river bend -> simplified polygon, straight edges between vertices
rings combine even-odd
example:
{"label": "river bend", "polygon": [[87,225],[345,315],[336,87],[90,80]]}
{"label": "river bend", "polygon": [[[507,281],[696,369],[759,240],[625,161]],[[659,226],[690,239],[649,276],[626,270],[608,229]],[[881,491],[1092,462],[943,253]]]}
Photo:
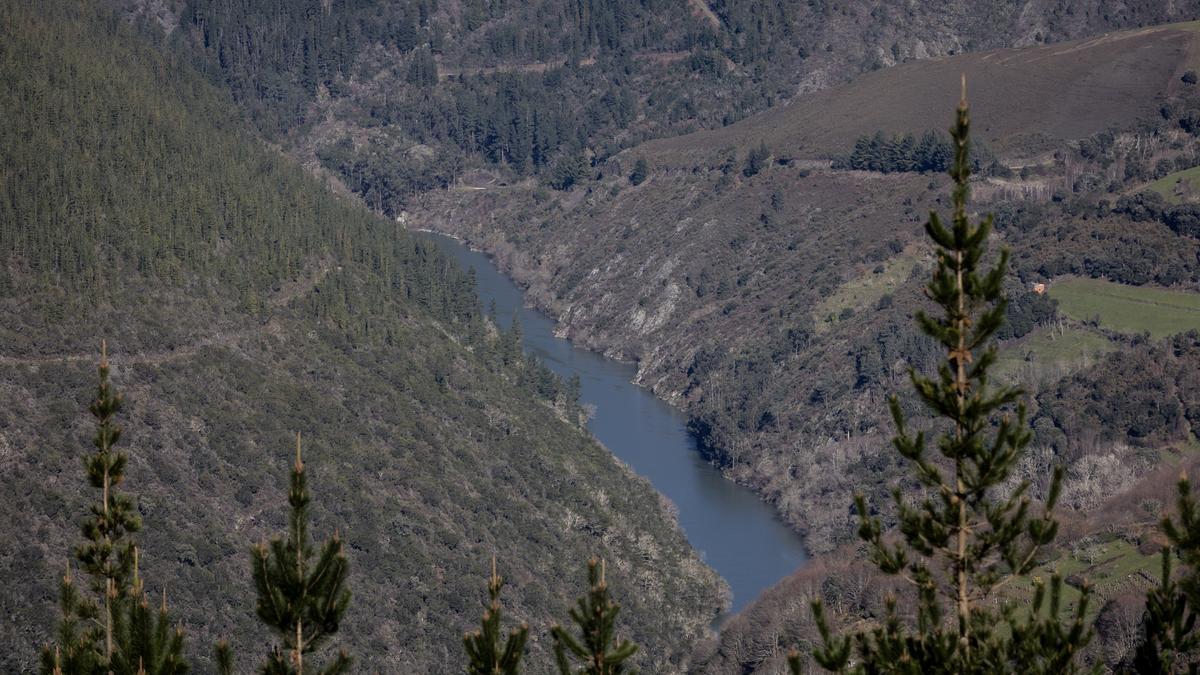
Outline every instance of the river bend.
{"label": "river bend", "polygon": [[685,416],[633,382],[635,367],[577,347],[554,335],[554,320],[524,304],[522,291],[484,255],[445,235],[428,234],[465,268],[475,268],[479,297],[485,309],[495,302],[498,323],[507,328],[515,314],[520,318],[524,348],[565,379],[578,373],[582,383],[581,403],[595,411],[589,423],[590,432],[614,454],[647,479],[676,505],[680,524],[693,547],[728,582],[733,593],[732,612],[741,610],[762,591],[799,567],[807,559],[800,537],[778,519],[773,509],[751,491],[728,480],[703,459],[687,429]]}

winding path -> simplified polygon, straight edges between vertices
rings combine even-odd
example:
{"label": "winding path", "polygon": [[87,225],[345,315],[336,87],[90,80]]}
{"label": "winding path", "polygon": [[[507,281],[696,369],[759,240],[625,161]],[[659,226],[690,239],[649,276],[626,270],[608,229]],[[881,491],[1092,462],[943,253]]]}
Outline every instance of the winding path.
{"label": "winding path", "polygon": [[[191,357],[204,348],[214,346],[228,346],[250,337],[261,334],[277,335],[280,330],[279,322],[273,318],[259,325],[224,331],[219,330],[199,337],[188,344],[170,349],[138,353],[113,353],[113,362],[125,364],[158,365]],[[280,289],[267,299],[267,304],[276,309],[284,307],[293,300],[313,290],[333,268],[332,263],[321,261],[307,278],[283,284]],[[50,355],[14,356],[0,354],[0,366],[36,366],[52,364],[79,362],[96,362],[98,355],[94,352]]]}

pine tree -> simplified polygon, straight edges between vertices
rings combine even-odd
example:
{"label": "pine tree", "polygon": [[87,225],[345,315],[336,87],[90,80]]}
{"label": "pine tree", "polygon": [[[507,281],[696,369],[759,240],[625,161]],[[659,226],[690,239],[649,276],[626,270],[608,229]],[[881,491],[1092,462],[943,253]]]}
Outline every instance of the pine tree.
{"label": "pine tree", "polygon": [[117,644],[127,646],[116,653],[110,672],[119,673],[136,673],[140,675],[169,675],[186,673],[189,669],[183,659],[183,633],[181,629],[172,627],[165,590],[157,607],[152,608],[138,570],[138,551],[135,547],[131,592],[128,605],[115,616],[114,629]]}
{"label": "pine tree", "polygon": [[[1039,562],[1038,555],[1058,532],[1053,510],[1063,473],[1056,471],[1042,513],[1034,515],[1027,482],[1000,494],[1030,438],[1020,388],[991,385],[988,374],[997,357],[991,338],[1002,323],[1006,304],[1002,294],[1008,252],[989,270],[982,267],[992,217],[973,223],[968,219],[969,121],[965,90],[951,131],[955,152],[951,175],[954,180],[952,221],[949,228],[932,212],[925,229],[937,248],[937,264],[926,294],[945,311],[942,317],[917,314],[919,327],[948,351],[935,379],[911,372],[917,396],[947,429],[935,442],[944,460],[929,457],[924,432],[910,433],[896,396],[889,402],[898,432],[892,444],[909,463],[928,495],[916,504],[895,491],[899,535],[894,543],[861,495],[855,499],[860,519],[859,535],[868,545],[871,560],[884,573],[905,579],[916,593],[916,629],[900,619],[895,598],[889,598],[881,627],[851,636],[833,636],[818,600],[812,607],[823,644],[812,653],[819,666],[835,671],[913,673],[974,673],[995,672],[1068,673],[1077,670],[1076,655],[1092,636],[1084,618],[1090,593],[1085,583],[1079,603],[1065,625],[1059,621],[1062,581],[1056,575],[1049,584],[1034,577],[1032,606],[1018,610],[1017,603],[997,603],[996,592],[1015,580],[1028,578]],[[800,671],[800,656],[795,652],[789,660],[794,673]],[[852,646],[857,648],[857,660],[851,664]],[[1015,419],[1004,411],[1016,405]]]}
{"label": "pine tree", "polygon": [[165,595],[158,610],[151,610],[138,567],[138,549],[132,535],[141,529],[133,497],[116,489],[122,483],[129,456],[115,447],[122,433],[115,420],[124,400],[109,381],[110,367],[103,342],[97,393],[88,409],[98,422],[93,442],[96,450],[83,460],[90,485],[101,491],[100,502],[91,507],[91,516],[81,524],[86,541],[74,553],[90,583],[87,591],[77,587],[68,563],[60,588],[61,619],[56,644],[42,651],[42,672],[47,674],[180,675],[189,669],[182,656],[183,632],[172,626]]}
{"label": "pine tree", "polygon": [[869,153],[865,169],[873,171],[883,171],[885,159],[884,155],[888,144],[888,141],[882,131],[877,131],[870,140]]}
{"label": "pine tree", "polygon": [[60,609],[62,616],[59,623],[57,643],[42,650],[41,671],[44,675],[61,675],[65,673],[105,673],[101,648],[103,631],[99,626],[99,606],[94,600],[81,594],[75,586],[69,562],[60,586]]}
{"label": "pine tree", "polygon": [[214,654],[216,664],[219,675],[232,675],[233,671],[233,658],[231,649],[227,641],[222,639],[215,645]]}
{"label": "pine tree", "polygon": [[582,153],[577,152],[561,156],[554,165],[548,178],[548,185],[556,190],[567,191],[587,179],[590,169],[589,163]]}
{"label": "pine tree", "polygon": [[748,178],[756,175],[764,169],[770,156],[770,152],[765,143],[760,141],[760,145],[749,152],[742,171],[743,175]]}
{"label": "pine tree", "polygon": [[[555,644],[554,651],[560,675],[617,675],[636,672],[629,669],[625,662],[636,653],[638,647],[627,640],[614,640],[615,623],[620,607],[610,599],[606,581],[604,563],[594,558],[588,562],[589,594],[577,600],[577,606],[570,611],[570,616],[579,628],[581,637],[577,639],[560,626],[554,626],[551,630]],[[572,670],[571,659],[578,659],[584,663],[576,670]]]}
{"label": "pine tree", "polygon": [[571,377],[567,379],[564,386],[563,397],[566,409],[574,420],[583,421],[587,419],[583,416],[584,411],[580,402],[582,394],[582,383],[579,373],[574,373]]}
{"label": "pine tree", "polygon": [[524,623],[519,627],[511,631],[505,643],[501,644],[502,607],[499,599],[504,580],[496,573],[496,561],[493,555],[491,575],[488,585],[489,603],[485,608],[479,630],[464,634],[464,645],[469,659],[467,671],[470,675],[517,675],[520,671],[520,663],[524,653],[524,647],[528,637],[529,626]]}
{"label": "pine tree", "polygon": [[405,13],[396,24],[395,29],[395,42],[398,49],[402,52],[408,52],[415,48],[419,43],[419,35],[416,23],[411,13]]}
{"label": "pine tree", "polygon": [[524,353],[522,347],[522,329],[518,311],[514,311],[509,328],[500,334],[499,349],[503,364],[507,366],[513,366],[522,363]]}
{"label": "pine tree", "polygon": [[[261,543],[252,550],[252,574],[258,597],[257,613],[261,621],[277,633],[282,641],[283,649],[277,646],[271,650],[261,670],[265,675],[304,675],[309,672],[330,675],[348,672],[352,659],[343,649],[325,668],[318,668],[305,657],[321,648],[326,641],[337,632],[350,600],[350,592],[345,588],[348,571],[348,561],[337,533],[323,543],[316,556],[308,534],[308,511],[310,500],[301,453],[300,434],[296,434],[296,457],[291,471],[288,498],[290,509],[287,535]],[[218,644],[218,663],[228,663],[228,651]]]}
{"label": "pine tree", "polygon": [[633,170],[629,177],[629,181],[636,186],[641,184],[645,181],[649,174],[649,167],[644,157],[639,157],[636,161]]}
{"label": "pine tree", "polygon": [[[1162,527],[1172,545],[1162,550],[1162,574],[1160,586],[1148,592],[1143,627],[1144,635],[1135,653],[1133,667],[1138,673],[1195,673],[1200,671],[1196,651],[1200,644],[1200,631],[1196,631],[1197,609],[1200,605],[1200,511],[1191,493],[1190,480],[1183,474],[1178,483],[1177,507],[1179,512],[1179,523],[1168,517],[1163,518]],[[1172,577],[1172,560],[1177,556],[1185,566],[1182,578],[1177,580]]]}
{"label": "pine tree", "polygon": [[864,170],[869,167],[874,150],[872,147],[871,138],[865,135],[858,138],[848,160],[850,169]]}

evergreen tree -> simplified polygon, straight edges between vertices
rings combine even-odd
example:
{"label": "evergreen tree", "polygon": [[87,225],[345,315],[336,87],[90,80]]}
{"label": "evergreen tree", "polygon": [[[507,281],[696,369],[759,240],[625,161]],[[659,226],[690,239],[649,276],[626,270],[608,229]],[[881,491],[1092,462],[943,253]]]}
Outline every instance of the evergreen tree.
{"label": "evergreen tree", "polygon": [[414,52],[409,64],[406,81],[410,84],[420,87],[430,87],[437,84],[438,78],[437,64],[431,52],[427,47]]}
{"label": "evergreen tree", "polygon": [[[1048,585],[1039,578],[1032,579],[1032,606],[1018,610],[1015,603],[996,603],[994,593],[1011,582],[1029,577],[1044,546],[1052,542],[1058,528],[1052,514],[1063,472],[1056,470],[1043,512],[1034,515],[1026,481],[1006,494],[1000,494],[1030,438],[1020,388],[991,385],[988,373],[998,354],[991,338],[1002,323],[1006,305],[1002,290],[1008,253],[1004,251],[990,271],[982,266],[992,218],[973,223],[967,217],[969,158],[969,115],[964,92],[951,133],[956,151],[950,174],[954,180],[952,221],[948,227],[932,212],[925,229],[937,248],[937,265],[926,292],[945,312],[940,318],[918,313],[919,327],[945,349],[948,356],[935,379],[911,372],[917,396],[946,428],[935,443],[944,459],[935,461],[927,452],[925,432],[910,432],[896,396],[889,402],[898,431],[892,444],[910,464],[928,496],[914,504],[896,491],[899,542],[885,536],[881,521],[871,516],[863,496],[855,499],[860,519],[859,536],[867,543],[871,560],[886,574],[899,576],[913,586],[917,604],[915,629],[900,619],[895,598],[888,599],[882,626],[853,636],[833,636],[818,600],[812,610],[824,643],[812,654],[819,665],[833,671],[916,673],[1068,673],[1077,670],[1075,657],[1092,635],[1084,620],[1090,592],[1086,585],[1072,618],[1064,624],[1059,620],[1062,580],[1055,576]],[[795,652],[789,660],[794,673],[800,671],[800,655]],[[1016,419],[1003,411],[1016,404]],[[857,647],[857,659],[851,664],[851,646]]]}
{"label": "evergreen tree", "polygon": [[944,171],[948,169],[953,157],[953,147],[932,131],[927,131],[922,137],[915,151],[914,165],[917,171]]}
{"label": "evergreen tree", "polygon": [[520,627],[511,631],[505,643],[501,644],[502,609],[499,599],[504,580],[497,575],[495,558],[493,555],[491,576],[488,585],[488,590],[490,601],[483,613],[480,630],[464,634],[463,640],[469,661],[467,670],[470,675],[515,675],[520,672],[520,662],[523,655],[529,629],[527,624],[522,623]]}
{"label": "evergreen tree", "polygon": [[587,179],[590,167],[587,159],[580,153],[565,155],[558,160],[551,171],[548,181],[549,186],[559,191],[568,191],[577,184]]}
{"label": "evergreen tree", "polygon": [[896,147],[896,164],[893,168],[894,171],[910,172],[918,170],[915,159],[917,146],[917,141],[914,135],[910,133],[900,138],[895,141]]}
{"label": "evergreen tree", "polygon": [[649,169],[645,158],[639,157],[636,161],[632,172],[629,177],[630,183],[636,186],[641,184],[645,181],[649,174]]}
{"label": "evergreen tree", "polygon": [[870,164],[873,151],[871,137],[863,135],[857,139],[849,159],[849,167],[855,169],[863,170],[868,168]]}
{"label": "evergreen tree", "polygon": [[764,142],[760,142],[760,145],[749,152],[742,171],[743,175],[748,178],[758,174],[765,167],[770,155],[769,150]]}
{"label": "evergreen tree", "polygon": [[133,498],[117,489],[123,479],[129,456],[115,447],[122,433],[114,418],[122,405],[122,398],[109,381],[110,367],[103,342],[97,393],[89,408],[97,423],[93,444],[97,450],[83,460],[90,485],[101,491],[100,502],[91,507],[91,516],[81,524],[86,541],[74,553],[90,583],[87,591],[76,587],[69,562],[60,587],[61,618],[57,643],[42,650],[42,673],[65,674],[152,675],[180,675],[189,669],[182,656],[183,634],[179,628],[172,628],[165,595],[158,610],[151,610],[138,568],[138,550],[132,536],[142,527]]}
{"label": "evergreen tree", "polygon": [[227,641],[221,640],[215,645],[214,654],[219,675],[232,675],[233,671],[233,659],[231,650]]}
{"label": "evergreen tree", "polygon": [[[337,631],[350,600],[350,592],[345,588],[348,571],[348,561],[337,533],[322,544],[316,556],[308,534],[308,510],[310,502],[300,444],[300,434],[296,434],[296,460],[292,467],[288,497],[290,509],[287,535],[261,543],[252,550],[253,578],[258,597],[257,613],[261,621],[277,633],[284,647],[274,646],[260,671],[266,675],[304,675],[309,672],[330,675],[348,672],[352,659],[343,649],[325,668],[319,668],[305,658],[319,649]],[[218,663],[222,662],[222,647],[218,644]]]}
{"label": "evergreen tree", "polygon": [[135,673],[139,675],[176,675],[188,672],[188,667],[183,658],[183,629],[172,627],[165,591],[157,607],[152,608],[138,571],[138,549],[134,547],[134,562],[130,597],[126,607],[115,615],[114,630],[116,643],[124,647],[115,654],[110,673]]}
{"label": "evergreen tree", "polygon": [[885,139],[880,147],[880,151],[879,170],[885,173],[903,170],[903,166],[905,162],[903,142],[901,137],[893,136]]}
{"label": "evergreen tree", "polygon": [[[1177,506],[1179,513],[1178,525],[1172,518],[1164,517],[1162,527],[1172,545],[1162,550],[1162,578],[1159,586],[1148,593],[1143,628],[1144,636],[1135,653],[1133,667],[1138,673],[1195,673],[1200,671],[1196,651],[1200,644],[1200,631],[1196,631],[1197,609],[1200,605],[1200,511],[1191,493],[1190,482],[1184,474],[1178,482]],[[1172,560],[1176,556],[1186,565],[1182,577],[1177,580],[1172,578]]]}
{"label": "evergreen tree", "polygon": [[582,394],[582,382],[579,373],[573,373],[571,377],[567,379],[564,385],[563,397],[567,409],[576,415],[582,415],[582,410],[580,405],[580,401]]}
{"label": "evergreen tree", "polygon": [[[865,135],[857,139],[852,152],[848,155],[835,159],[834,168],[879,171],[884,173],[944,171],[949,169],[954,155],[954,146],[931,131],[925,133],[919,141],[912,133],[889,138],[878,132],[872,136]],[[990,167],[991,161],[980,162],[979,156],[989,154],[976,147],[972,168],[977,172],[983,167]]]}
{"label": "evergreen tree", "polygon": [[402,52],[408,52],[415,48],[419,43],[419,35],[416,23],[411,15],[406,13],[400,19],[395,26],[395,39],[396,47]]}
{"label": "evergreen tree", "polygon": [[888,142],[882,131],[877,131],[870,141],[870,150],[865,167],[860,167],[873,171],[884,171],[885,167],[885,152]]}
{"label": "evergreen tree", "polygon": [[933,131],[928,131],[923,134],[921,138],[914,148],[913,165],[918,170],[927,170],[933,164],[939,140]]}
{"label": "evergreen tree", "polygon": [[500,353],[504,365],[511,366],[523,363],[522,332],[518,311],[514,311],[509,328],[500,334]]}
{"label": "evergreen tree", "polygon": [[[637,652],[637,646],[627,640],[614,639],[615,621],[621,607],[610,599],[605,577],[604,563],[594,558],[588,562],[588,573],[590,589],[587,595],[577,600],[577,605],[569,614],[580,630],[580,638],[574,637],[559,625],[550,629],[555,643],[554,652],[560,675],[619,675],[632,672],[625,662]],[[571,659],[579,659],[583,664],[577,669],[572,668]]]}

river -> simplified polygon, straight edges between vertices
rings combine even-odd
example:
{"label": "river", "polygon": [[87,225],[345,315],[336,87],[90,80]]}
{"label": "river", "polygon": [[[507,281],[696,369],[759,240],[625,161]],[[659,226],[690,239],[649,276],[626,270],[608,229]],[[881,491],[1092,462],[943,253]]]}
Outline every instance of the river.
{"label": "river", "polygon": [[577,347],[554,335],[554,321],[540,312],[525,306],[521,289],[499,271],[485,254],[472,250],[449,236],[428,234],[465,268],[475,268],[479,296],[484,309],[495,303],[499,323],[506,328],[515,314],[520,318],[524,347],[565,379],[578,373],[582,385],[581,402],[595,411],[588,428],[600,442],[668,497],[677,506],[679,522],[690,542],[708,564],[728,581],[733,594],[731,611],[736,612],[803,563],[807,557],[800,537],[778,519],[772,507],[760,500],[753,492],[728,480],[703,459],[687,429],[685,416],[633,382],[635,367]]}

